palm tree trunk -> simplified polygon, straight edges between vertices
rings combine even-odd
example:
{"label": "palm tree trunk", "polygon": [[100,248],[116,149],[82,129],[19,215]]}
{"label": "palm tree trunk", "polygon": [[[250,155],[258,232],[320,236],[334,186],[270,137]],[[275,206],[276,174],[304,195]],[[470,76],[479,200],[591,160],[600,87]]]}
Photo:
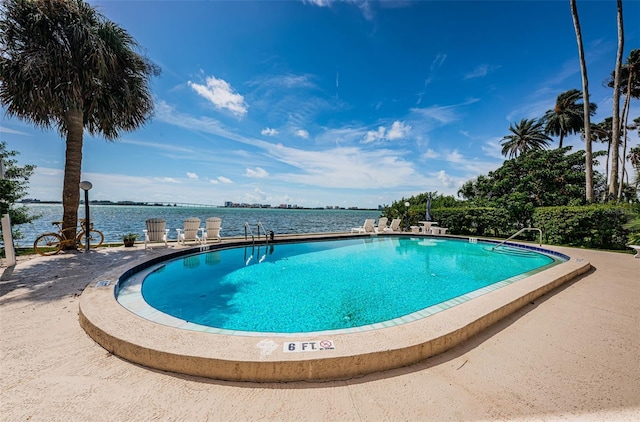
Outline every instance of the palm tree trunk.
{"label": "palm tree trunk", "polygon": [[564,134],[562,131],[559,136],[559,144],[558,149],[561,149],[563,145],[563,142]]}
{"label": "palm tree trunk", "polygon": [[[605,176],[605,186],[608,186],[609,168],[610,157],[611,151],[611,142],[610,139],[608,143],[606,163],[604,178]],[[605,202],[607,197],[607,194],[606,189],[603,193],[602,201]]]}
{"label": "palm tree trunk", "polygon": [[[622,174],[625,175],[625,168],[627,148],[627,131],[629,112],[629,107],[631,91],[632,74],[631,73],[631,67],[630,65],[625,101],[623,107],[622,115],[622,119],[623,124],[622,129],[623,149],[623,153],[621,157]],[[619,188],[617,198],[619,202],[622,198],[622,194],[624,182],[622,179]]]}
{"label": "palm tree trunk", "polygon": [[586,62],[584,56],[584,51],[582,41],[581,31],[577,9],[576,0],[570,0],[571,11],[573,19],[578,47],[582,78],[583,97],[584,109],[584,122],[585,144],[585,172],[586,194],[586,201],[589,203],[593,202],[593,169],[592,146],[591,131],[589,103],[588,80]]}
{"label": "palm tree trunk", "polygon": [[[63,187],[63,196],[62,200],[63,206],[63,229],[68,238],[76,232],[77,222],[78,205],[80,198],[80,190],[79,186],[81,175],[81,170],[83,139],[83,114],[81,110],[71,110],[66,113],[67,136],[66,145],[65,169]],[[68,249],[74,249],[71,245]]]}
{"label": "palm tree trunk", "polygon": [[614,82],[612,124],[612,154],[611,164],[612,162],[609,190],[609,195],[612,199],[617,193],[619,173],[618,166],[619,153],[620,131],[620,85],[622,62],[622,57],[624,45],[624,35],[622,9],[622,0],[617,0],[618,43],[618,49],[616,59],[616,64],[614,72]]}

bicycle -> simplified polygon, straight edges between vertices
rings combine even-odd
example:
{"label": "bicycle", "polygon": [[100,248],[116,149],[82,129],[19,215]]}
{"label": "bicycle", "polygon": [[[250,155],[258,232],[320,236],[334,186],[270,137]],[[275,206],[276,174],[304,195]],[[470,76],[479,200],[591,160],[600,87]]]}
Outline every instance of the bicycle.
{"label": "bicycle", "polygon": [[[55,255],[68,246],[72,246],[77,249],[79,245],[81,249],[85,248],[86,243],[85,232],[85,219],[79,219],[79,227],[81,231],[77,232],[77,228],[70,228],[63,230],[61,221],[52,222],[52,225],[58,226],[57,232],[50,232],[42,234],[35,239],[34,246],[34,250],[39,254],[44,256]],[[89,244],[90,248],[96,248],[102,245],[104,241],[104,234],[100,231],[93,228],[93,223],[90,223],[89,236]],[[65,235],[69,232],[69,236]]]}

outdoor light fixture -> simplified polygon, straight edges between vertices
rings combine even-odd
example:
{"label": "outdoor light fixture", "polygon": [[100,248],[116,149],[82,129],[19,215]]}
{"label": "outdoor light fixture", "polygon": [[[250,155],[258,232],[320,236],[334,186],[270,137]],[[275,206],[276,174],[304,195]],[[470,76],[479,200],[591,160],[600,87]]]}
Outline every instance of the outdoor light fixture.
{"label": "outdoor light fixture", "polygon": [[79,187],[84,191],[85,213],[85,252],[89,252],[90,245],[89,241],[90,235],[90,225],[89,202],[89,198],[88,191],[92,188],[92,184],[88,181],[80,181]]}
{"label": "outdoor light fixture", "polygon": [[405,219],[404,223],[405,229],[408,229],[409,225],[407,224],[409,224],[407,220],[408,220],[409,213],[408,212],[410,206],[410,202],[407,201],[403,204],[406,206]]}

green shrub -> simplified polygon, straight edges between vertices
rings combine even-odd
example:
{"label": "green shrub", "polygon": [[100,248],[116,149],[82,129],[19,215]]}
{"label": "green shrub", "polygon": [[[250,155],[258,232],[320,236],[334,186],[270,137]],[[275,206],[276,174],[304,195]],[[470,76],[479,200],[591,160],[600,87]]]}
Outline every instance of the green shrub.
{"label": "green shrub", "polygon": [[533,217],[533,227],[542,228],[544,243],[585,247],[590,248],[623,250],[628,240],[629,231],[623,227],[628,221],[632,215],[630,209],[622,205],[591,205],[587,206],[575,206],[543,207],[535,209]]}
{"label": "green shrub", "polygon": [[488,207],[466,207],[462,208],[445,208],[432,210],[433,219],[438,222],[441,227],[448,227],[451,234],[484,236],[487,235],[500,236],[501,233],[508,233],[512,228],[509,222],[509,213],[504,209]]}

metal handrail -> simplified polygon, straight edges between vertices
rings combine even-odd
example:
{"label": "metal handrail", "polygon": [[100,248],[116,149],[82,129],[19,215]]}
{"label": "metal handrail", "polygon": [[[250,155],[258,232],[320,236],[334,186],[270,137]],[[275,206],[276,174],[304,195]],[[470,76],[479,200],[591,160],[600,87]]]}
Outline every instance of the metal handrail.
{"label": "metal handrail", "polygon": [[255,244],[255,237],[248,222],[245,222],[244,225],[245,240],[247,240],[247,233],[249,233],[251,235],[253,244]]}
{"label": "metal handrail", "polygon": [[523,228],[517,232],[513,235],[496,245],[492,247],[491,251],[496,250],[494,249],[500,246],[501,246],[518,235],[525,231],[537,230],[540,234],[539,239],[539,246],[541,246],[542,242],[542,230],[538,228]]}

